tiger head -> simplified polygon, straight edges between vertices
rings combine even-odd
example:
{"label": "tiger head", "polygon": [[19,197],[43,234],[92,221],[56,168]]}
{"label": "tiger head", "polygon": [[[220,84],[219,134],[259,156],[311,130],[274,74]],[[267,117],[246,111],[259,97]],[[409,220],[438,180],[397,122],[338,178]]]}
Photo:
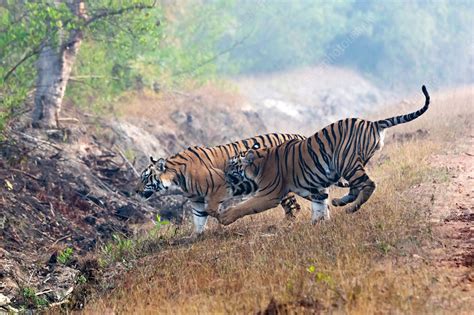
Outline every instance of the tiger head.
{"label": "tiger head", "polygon": [[260,154],[255,150],[251,149],[246,152],[243,152],[229,159],[226,166],[224,171],[226,183],[232,187],[234,187],[251,182],[254,183],[254,180],[257,175],[259,171],[259,167],[257,163],[255,163],[257,159],[260,159]]}
{"label": "tiger head", "polygon": [[143,197],[148,198],[155,192],[163,191],[169,188],[174,185],[174,180],[177,173],[171,169],[166,167],[167,161],[161,157],[157,160],[152,157],[150,157],[151,164],[143,170],[140,176],[140,181],[135,189],[136,193]]}

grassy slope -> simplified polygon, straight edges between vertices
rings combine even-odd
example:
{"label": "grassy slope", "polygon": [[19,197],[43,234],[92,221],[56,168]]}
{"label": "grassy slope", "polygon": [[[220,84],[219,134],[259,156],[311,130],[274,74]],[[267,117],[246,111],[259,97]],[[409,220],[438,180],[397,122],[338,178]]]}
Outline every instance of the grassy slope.
{"label": "grassy slope", "polygon": [[[446,311],[466,312],[471,307],[465,299],[473,293],[463,291],[445,279],[452,270],[437,266],[428,249],[437,246],[430,221],[430,214],[435,198],[442,198],[442,190],[449,182],[450,175],[445,168],[430,166],[429,156],[453,150],[472,133],[472,89],[432,96],[432,106],[426,115],[414,123],[394,128],[388,132],[386,146],[369,167],[369,172],[378,185],[376,192],[366,205],[356,214],[350,215],[339,209],[332,209],[332,220],[312,227],[309,223],[310,210],[305,207],[291,226],[284,221],[281,209],[274,209],[265,213],[245,218],[227,228],[223,228],[212,222],[205,238],[189,245],[171,246],[140,261],[138,266],[124,275],[120,285],[109,294],[98,299],[86,307],[87,311],[115,310],[122,312],[158,311],[169,313],[224,313],[231,312],[248,313],[265,309],[273,297],[275,307],[304,311],[328,310],[358,314],[382,312],[435,313]],[[396,141],[391,138],[395,134],[409,134],[419,128],[427,129],[430,133],[426,138]],[[418,107],[422,102],[419,96],[417,102],[392,108],[388,115],[408,112]],[[421,191],[415,189],[420,183],[439,183]],[[342,190],[332,193],[340,194]]]}

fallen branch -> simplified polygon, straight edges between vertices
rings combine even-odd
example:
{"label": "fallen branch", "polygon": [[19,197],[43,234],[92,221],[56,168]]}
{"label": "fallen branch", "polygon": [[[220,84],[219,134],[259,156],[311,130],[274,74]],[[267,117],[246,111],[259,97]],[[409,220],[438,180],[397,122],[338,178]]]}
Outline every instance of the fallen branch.
{"label": "fallen branch", "polygon": [[110,188],[105,182],[101,180],[98,176],[92,175],[93,178],[98,182],[99,186],[100,186],[104,189],[108,191],[116,196],[120,197],[124,197],[117,192]]}
{"label": "fallen branch", "polygon": [[55,307],[69,302],[69,299],[66,299],[62,300],[62,301],[49,304],[49,308]]}
{"label": "fallen branch", "polygon": [[16,131],[12,129],[12,133],[13,132],[17,134],[20,135],[25,138],[31,140],[29,141],[33,141],[49,145],[57,150],[62,151],[62,148],[59,147],[52,143],[48,141],[43,140],[24,133],[22,132]]}
{"label": "fallen branch", "polygon": [[117,150],[120,155],[124,160],[126,163],[133,171],[137,177],[140,177],[140,174],[138,172],[126,157],[122,151],[117,146]]}
{"label": "fallen branch", "polygon": [[72,236],[72,234],[68,234],[64,236],[60,238],[59,238],[55,241],[52,243],[50,247],[54,246],[55,245],[59,242]]}
{"label": "fallen branch", "polygon": [[79,124],[80,122],[80,120],[76,118],[70,117],[65,117],[61,118],[58,118],[58,122],[67,123],[72,123]]}
{"label": "fallen branch", "polygon": [[9,170],[15,171],[20,173],[37,181],[41,181],[41,179],[36,177],[36,176],[33,175],[21,170],[13,168],[12,168]]}
{"label": "fallen branch", "polygon": [[38,296],[48,293],[53,292],[53,290],[51,289],[49,289],[44,291],[38,292],[34,295],[36,296]]}

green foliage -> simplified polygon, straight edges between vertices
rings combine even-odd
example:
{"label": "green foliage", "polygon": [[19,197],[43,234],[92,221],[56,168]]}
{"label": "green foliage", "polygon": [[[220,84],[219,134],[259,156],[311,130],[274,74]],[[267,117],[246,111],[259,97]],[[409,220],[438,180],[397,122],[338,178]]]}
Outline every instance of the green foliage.
{"label": "green foliage", "polygon": [[47,300],[36,295],[36,290],[30,287],[23,287],[21,290],[21,295],[23,299],[23,301],[24,307],[29,308],[35,308],[44,307],[48,305],[48,301]]}
{"label": "green foliage", "polygon": [[[244,42],[229,53],[230,64],[238,63],[238,67],[240,73],[268,72],[296,67],[315,63],[322,59],[331,40],[347,31],[348,16],[353,3],[346,1],[329,2],[322,0],[315,1],[305,0],[272,2],[268,1],[261,1],[235,2],[231,10],[235,12],[236,24],[233,28],[221,42],[222,46],[251,34]],[[226,63],[219,63],[226,73],[229,70]]]}
{"label": "green foliage", "polygon": [[87,282],[87,278],[83,275],[82,274],[78,276],[77,280],[76,280],[78,284],[85,284]]}
{"label": "green foliage", "polygon": [[136,245],[134,240],[121,236],[115,233],[112,237],[112,241],[108,243],[101,247],[101,251],[103,255],[103,263],[106,264],[118,261],[124,262],[129,258],[133,257]]}
{"label": "green foliage", "polygon": [[[215,11],[214,5],[196,6],[196,1],[191,1],[155,7],[149,10],[141,10],[128,15],[119,15],[94,23],[88,33],[80,50],[72,81],[67,90],[67,96],[77,104],[88,106],[92,103],[92,109],[99,111],[108,110],[110,106],[124,91],[150,89],[155,85],[168,86],[181,85],[191,79],[198,82],[203,82],[213,77],[216,71],[216,62],[208,62],[216,53],[215,44],[221,37],[226,25],[225,21],[228,16],[224,14],[209,16],[208,11]],[[101,7],[100,3],[93,6]]]}
{"label": "green foliage", "polygon": [[168,220],[166,220],[162,218],[158,213],[156,216],[155,227],[159,229],[163,226],[166,225],[167,225],[171,222]]}
{"label": "green foliage", "polygon": [[307,269],[308,272],[312,275],[315,282],[318,283],[324,283],[330,286],[330,287],[334,287],[334,282],[331,276],[328,274],[321,271],[316,271],[316,267],[314,265],[310,265]]}
{"label": "green foliage", "polygon": [[101,256],[99,259],[99,263],[101,267],[105,267],[118,261],[128,267],[137,258],[149,252],[154,250],[154,248],[160,248],[161,241],[175,236],[177,231],[175,227],[165,228],[166,226],[170,226],[170,221],[162,219],[160,215],[156,215],[155,226],[144,235],[137,237],[128,237],[117,234],[112,235],[112,240],[101,247]]}
{"label": "green foliage", "polygon": [[47,1],[31,2],[6,1],[0,4],[0,131],[3,129],[14,108],[21,104],[27,97],[34,87],[35,77],[36,72],[34,66],[36,53],[46,37],[55,35],[59,31],[58,24],[63,28],[73,27],[75,20],[70,11],[64,3],[54,6],[50,5]]}
{"label": "green foliage", "polygon": [[68,247],[62,251],[60,251],[57,257],[57,261],[62,264],[65,265],[71,261],[73,253],[73,249]]}
{"label": "green foliage", "polygon": [[75,104],[99,111],[111,111],[112,104],[123,92],[159,86],[182,86],[189,80],[202,83],[219,75],[230,75],[269,72],[310,65],[327,64],[352,68],[372,77],[385,86],[395,87],[399,84],[414,86],[422,81],[434,86],[469,82],[473,81],[472,18],[474,14],[474,2],[470,1],[382,1],[370,0],[364,1],[286,0],[282,1],[190,0],[175,2],[160,2],[150,9],[131,8],[135,6],[149,6],[156,2],[151,0],[87,0],[85,6],[89,17],[102,16],[88,23],[76,17],[67,5],[49,0],[35,1],[19,1],[7,0],[0,3],[0,131],[5,126],[14,109],[24,102],[34,89],[36,77],[35,63],[39,47],[47,39],[58,39],[60,34],[66,35],[73,29],[83,30],[84,38],[65,96]]}
{"label": "green foliage", "polygon": [[392,247],[391,245],[385,242],[381,241],[376,243],[377,248],[385,255],[387,255],[390,251]]}
{"label": "green foliage", "polygon": [[152,87],[155,84],[164,85],[169,84],[178,85],[190,78],[201,80],[212,77],[215,72],[215,63],[207,62],[214,54],[214,44],[226,24],[219,18],[214,18],[214,22],[209,23],[205,33],[199,28],[207,22],[203,17],[206,10],[211,10],[215,5],[197,6],[194,1],[163,5],[151,0],[112,1],[108,0],[84,1],[88,18],[98,17],[87,22],[76,17],[64,2],[42,1],[7,1],[0,3],[0,128],[1,131],[15,108],[21,105],[34,90],[36,78],[35,64],[40,46],[47,40],[53,43],[61,36],[67,36],[71,30],[82,30],[84,35],[83,41],[66,90],[66,97],[79,106],[83,106],[99,111],[109,110],[109,106],[125,91]]}

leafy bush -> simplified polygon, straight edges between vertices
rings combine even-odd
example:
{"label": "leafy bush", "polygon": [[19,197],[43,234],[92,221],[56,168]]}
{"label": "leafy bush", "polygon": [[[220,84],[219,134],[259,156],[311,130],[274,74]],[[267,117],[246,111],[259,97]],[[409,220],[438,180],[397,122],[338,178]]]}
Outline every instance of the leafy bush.
{"label": "leafy bush", "polygon": [[62,264],[65,265],[71,261],[73,253],[73,249],[68,247],[62,251],[60,251],[57,257],[57,261]]}
{"label": "leafy bush", "polygon": [[134,260],[160,247],[161,241],[167,239],[176,235],[177,230],[174,226],[166,229],[164,228],[170,225],[169,221],[162,218],[158,215],[156,215],[155,226],[144,235],[136,237],[128,237],[117,234],[112,235],[112,240],[101,247],[101,254],[99,260],[101,266],[103,267],[116,262],[120,262],[127,266]]}
{"label": "leafy bush", "polygon": [[25,287],[21,289],[21,295],[23,299],[24,307],[29,308],[35,308],[47,306],[48,304],[47,300],[38,296],[36,290],[30,287]]}

